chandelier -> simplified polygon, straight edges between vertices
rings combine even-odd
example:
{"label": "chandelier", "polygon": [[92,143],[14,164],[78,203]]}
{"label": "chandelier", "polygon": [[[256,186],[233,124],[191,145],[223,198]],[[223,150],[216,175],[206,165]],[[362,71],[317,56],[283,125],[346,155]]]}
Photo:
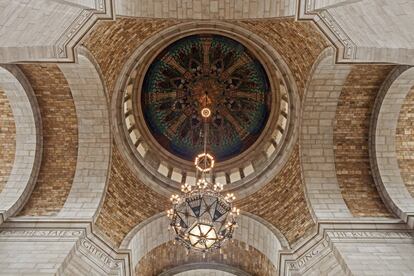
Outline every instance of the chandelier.
{"label": "chandelier", "polygon": [[204,253],[218,249],[228,240],[232,238],[234,230],[237,227],[236,218],[240,210],[232,206],[235,197],[231,192],[226,195],[222,195],[223,185],[218,183],[213,183],[212,178],[215,161],[213,156],[207,152],[208,121],[212,111],[206,107],[201,110],[201,115],[204,121],[204,133],[202,134],[204,139],[204,151],[196,156],[194,164],[196,169],[196,185],[191,185],[186,183],[181,186],[182,195],[172,195],[170,199],[173,205],[171,209],[167,211],[167,215],[170,220],[170,225],[169,229],[172,229],[175,239],[186,247],[188,251],[192,250]]}

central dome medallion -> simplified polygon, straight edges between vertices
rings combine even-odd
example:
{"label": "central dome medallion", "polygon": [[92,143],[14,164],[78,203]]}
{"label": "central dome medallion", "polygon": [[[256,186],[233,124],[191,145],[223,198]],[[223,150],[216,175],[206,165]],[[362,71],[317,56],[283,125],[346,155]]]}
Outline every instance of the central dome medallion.
{"label": "central dome medallion", "polygon": [[142,110],[149,130],[160,145],[173,154],[191,162],[199,152],[203,151],[203,138],[200,134],[203,129],[203,119],[200,111],[207,106],[212,112],[208,122],[209,128],[208,147],[207,151],[212,153],[217,161],[223,161],[231,158],[245,151],[257,140],[266,124],[270,111],[271,96],[269,82],[266,72],[260,63],[245,46],[234,40],[223,36],[206,34],[189,36],[179,40],[170,45],[159,54],[150,66],[145,76],[142,88],[141,98]]}

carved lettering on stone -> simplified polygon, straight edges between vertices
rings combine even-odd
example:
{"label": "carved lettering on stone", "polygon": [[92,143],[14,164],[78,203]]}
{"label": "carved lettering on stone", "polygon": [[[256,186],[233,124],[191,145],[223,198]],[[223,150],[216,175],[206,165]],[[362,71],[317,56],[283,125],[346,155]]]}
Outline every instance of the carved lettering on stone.
{"label": "carved lettering on stone", "polygon": [[318,243],[317,245],[310,249],[306,252],[299,258],[295,261],[289,264],[289,268],[292,270],[298,270],[304,267],[310,262],[315,260],[319,257],[322,256],[322,253],[325,252],[328,247],[328,242],[324,240],[323,241]]}
{"label": "carved lettering on stone", "polygon": [[90,241],[86,239],[82,239],[80,243],[82,247],[86,249],[87,251],[99,261],[103,264],[107,266],[111,269],[117,268],[119,267],[119,263],[115,262],[114,259],[97,246]]}
{"label": "carved lettering on stone", "polygon": [[24,229],[14,229],[12,230],[1,230],[0,233],[0,237],[80,237],[85,232],[82,230],[64,230],[58,229],[60,230],[52,229],[42,230],[34,229],[30,230]]}
{"label": "carved lettering on stone", "polygon": [[412,233],[408,232],[404,232],[380,231],[331,231],[333,232],[328,232],[328,236],[335,239],[369,239],[383,238],[388,239],[399,239],[408,238],[412,239],[414,237]]}

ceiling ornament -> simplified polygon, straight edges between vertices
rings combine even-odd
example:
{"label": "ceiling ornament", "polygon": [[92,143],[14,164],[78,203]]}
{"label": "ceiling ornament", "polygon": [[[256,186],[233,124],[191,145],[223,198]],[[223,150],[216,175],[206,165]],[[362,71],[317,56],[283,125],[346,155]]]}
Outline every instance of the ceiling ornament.
{"label": "ceiling ornament", "polygon": [[[210,108],[204,106],[201,111],[203,119],[203,132],[199,133],[203,141],[203,147],[204,151],[195,157],[196,179],[196,185],[191,185],[186,183],[181,186],[182,195],[172,195],[170,199],[173,205],[172,209],[167,211],[167,215],[170,220],[170,225],[169,229],[172,230],[176,240],[185,246],[189,253],[191,250],[205,253],[213,250],[220,249],[225,242],[232,238],[234,230],[237,226],[236,218],[239,214],[239,209],[232,206],[235,196],[231,193],[222,196],[223,184],[215,183],[212,178],[215,161],[213,156],[207,152],[207,139],[209,132],[209,128],[211,117],[211,112]],[[209,102],[205,101],[205,106]]]}
{"label": "ceiling ornament", "polygon": [[[142,88],[142,108],[146,123],[151,132],[164,149],[190,162],[202,149],[203,141],[199,139],[199,134],[203,127],[203,120],[205,116],[212,117],[209,121],[209,150],[218,161],[224,161],[245,151],[258,139],[268,119],[270,111],[270,85],[265,70],[255,56],[242,44],[230,38],[218,35],[203,34],[185,37],[173,43],[163,50],[152,63],[145,76]],[[209,107],[200,113],[201,108],[206,102]]]}

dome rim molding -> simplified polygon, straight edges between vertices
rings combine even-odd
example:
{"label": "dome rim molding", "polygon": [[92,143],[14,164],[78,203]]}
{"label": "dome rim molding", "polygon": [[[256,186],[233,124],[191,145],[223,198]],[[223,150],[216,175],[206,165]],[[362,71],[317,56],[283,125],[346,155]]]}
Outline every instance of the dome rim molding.
{"label": "dome rim molding", "polygon": [[244,38],[239,36],[235,36],[228,32],[222,34],[222,30],[216,30],[206,29],[198,33],[199,30],[191,31],[175,37],[170,37],[165,47],[160,47],[152,52],[148,52],[144,55],[149,59],[144,58],[142,66],[137,73],[140,77],[136,79],[133,88],[133,96],[132,100],[135,119],[139,126],[141,133],[149,144],[156,149],[160,151],[160,155],[165,159],[170,158],[169,162],[175,166],[179,166],[189,171],[193,170],[194,166],[193,161],[189,161],[174,155],[167,150],[155,140],[145,120],[142,108],[138,108],[141,106],[142,88],[145,77],[150,67],[159,54],[174,43],[182,39],[195,35],[218,35],[233,39],[244,46],[248,51],[252,52],[253,56],[259,61],[264,70],[269,81],[271,102],[272,108],[270,113],[263,128],[260,132],[258,139],[245,150],[237,155],[220,162],[216,162],[215,171],[227,170],[232,169],[234,163],[239,164],[245,159],[251,157],[256,148],[267,139],[274,130],[276,121],[272,122],[272,119],[277,120],[277,116],[280,111],[280,91],[279,87],[276,83],[280,77],[268,68],[271,66],[259,51],[255,49],[251,42]]}
{"label": "dome rim molding", "polygon": [[[178,191],[179,184],[166,176],[161,174],[137,158],[138,152],[131,140],[125,122],[123,95],[127,88],[129,77],[136,67],[149,57],[153,58],[166,47],[158,47],[170,39],[177,40],[184,37],[199,33],[210,33],[222,35],[236,40],[250,50],[254,47],[253,53],[258,57],[257,50],[261,51],[260,61],[266,60],[265,66],[270,82],[278,72],[285,86],[289,115],[286,119],[286,128],[277,147],[271,156],[271,160],[267,159],[258,171],[236,182],[225,185],[225,191],[237,192],[238,198],[242,198],[253,193],[269,182],[283,167],[291,153],[298,137],[300,100],[292,73],[280,54],[268,43],[264,39],[242,27],[229,22],[222,22],[218,24],[214,22],[185,22],[180,24],[167,28],[146,40],[139,46],[124,64],[116,81],[113,96],[111,102],[112,124],[115,142],[122,148],[121,155],[127,160],[128,165],[140,181],[161,194],[167,196]],[[158,53],[149,55],[150,49],[158,49]],[[268,70],[269,66],[277,70]]]}

